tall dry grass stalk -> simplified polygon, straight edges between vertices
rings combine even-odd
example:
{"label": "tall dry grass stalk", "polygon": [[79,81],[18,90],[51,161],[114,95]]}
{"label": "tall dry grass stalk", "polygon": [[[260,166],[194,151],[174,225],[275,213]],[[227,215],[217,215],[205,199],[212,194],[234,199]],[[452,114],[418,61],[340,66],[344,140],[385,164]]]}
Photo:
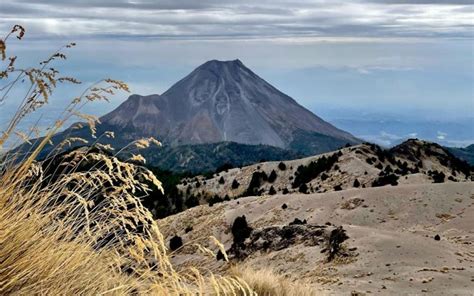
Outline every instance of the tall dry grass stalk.
{"label": "tall dry grass stalk", "polygon": [[[230,274],[240,279],[247,284],[254,293],[261,296],[292,296],[296,295],[301,296],[312,296],[322,294],[318,292],[309,284],[301,281],[288,279],[276,274],[270,269],[261,269],[257,270],[246,266],[235,266],[230,269]],[[238,290],[236,291],[237,295],[244,295],[246,294]]]}
{"label": "tall dry grass stalk", "polygon": [[[96,119],[78,112],[84,104],[97,100],[107,100],[107,96],[119,91],[128,91],[127,85],[119,81],[107,79],[89,88],[67,106],[60,118],[42,137],[35,141],[27,154],[7,153],[0,159],[0,295],[106,295],[190,295],[203,294],[222,295],[239,293],[249,295],[253,294],[244,282],[234,277],[218,277],[211,274],[202,274],[197,268],[176,272],[170,261],[164,239],[150,213],[135,196],[139,193],[146,193],[152,185],[161,188],[161,184],[149,170],[90,149],[77,149],[67,155],[57,155],[68,142],[82,139],[70,139],[63,143],[42,162],[35,161],[39,152],[71,117],[78,116],[86,120],[94,134]],[[19,69],[15,67],[16,56],[7,57],[7,42],[14,36],[21,40],[25,32],[24,28],[18,25],[0,41],[0,84],[0,101],[4,101],[21,80],[26,80],[29,84],[19,108],[0,137],[0,147],[16,134],[25,142],[29,142],[31,134],[18,133],[17,128],[20,122],[31,113],[47,103],[57,84],[66,82],[79,83],[76,79],[69,77],[60,77],[58,71],[50,65],[57,59],[66,59],[62,49],[73,47],[73,43],[66,46],[41,63],[38,68]],[[136,146],[150,145],[153,139],[135,141]],[[78,170],[85,163],[92,164],[88,170]],[[142,159],[135,154],[134,159]]]}

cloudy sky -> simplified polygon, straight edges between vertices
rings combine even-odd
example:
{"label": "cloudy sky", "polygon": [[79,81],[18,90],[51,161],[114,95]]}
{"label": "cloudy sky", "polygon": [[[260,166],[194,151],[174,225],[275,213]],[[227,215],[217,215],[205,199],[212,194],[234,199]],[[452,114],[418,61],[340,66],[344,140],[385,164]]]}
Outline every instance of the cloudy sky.
{"label": "cloudy sky", "polygon": [[[137,0],[133,1],[117,0],[38,0],[1,0],[0,5],[0,32],[7,32],[13,24],[23,24],[27,29],[27,39],[12,45],[24,65],[36,62],[61,45],[73,40],[79,45],[69,53],[69,61],[62,68],[65,73],[72,73],[86,83],[108,76],[124,80],[130,84],[134,93],[144,94],[161,93],[197,66],[209,59],[229,60],[238,58],[259,75],[316,113],[330,120],[354,120],[361,116],[361,111],[380,116],[397,115],[423,120],[452,121],[474,118],[474,5],[472,0],[315,0],[311,1],[271,0],[250,1],[202,0]],[[89,113],[104,114],[126,98],[120,95],[109,105],[90,106]],[[55,106],[65,103],[72,90],[59,90]],[[14,102],[0,105],[0,121],[5,119]],[[446,134],[445,138],[451,137],[452,131],[432,130],[433,137]],[[50,118],[53,113],[49,112],[44,117]]]}

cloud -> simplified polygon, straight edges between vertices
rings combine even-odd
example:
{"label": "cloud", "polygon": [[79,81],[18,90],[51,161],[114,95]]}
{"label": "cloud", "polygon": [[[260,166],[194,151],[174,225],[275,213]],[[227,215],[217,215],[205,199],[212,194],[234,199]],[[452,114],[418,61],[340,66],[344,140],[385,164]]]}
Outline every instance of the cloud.
{"label": "cloud", "polygon": [[439,140],[445,140],[448,135],[448,134],[444,132],[438,131],[437,133],[437,137],[435,137]]}
{"label": "cloud", "polygon": [[372,2],[386,4],[440,4],[451,5],[455,4],[460,5],[474,5],[473,1],[471,0],[369,0],[369,2]]}
{"label": "cloud", "polygon": [[380,131],[378,134],[368,135],[357,135],[358,137],[374,143],[378,144],[382,146],[389,147],[403,143],[402,142],[411,138],[417,138],[418,134],[416,133],[411,133],[404,135],[397,135],[393,133],[389,133],[384,131]]}
{"label": "cloud", "polygon": [[[82,80],[93,80],[111,76],[131,82],[136,92],[143,93],[161,92],[198,65],[210,59],[242,59],[249,67],[287,93],[316,110],[323,105],[363,106],[392,109],[401,106],[412,106],[445,110],[449,108],[457,112],[473,114],[467,106],[472,106],[472,69],[473,7],[471,1],[455,0],[446,1],[356,0],[154,0],[0,0],[0,32],[6,32],[16,23],[27,26],[27,34],[24,42],[12,42],[14,51],[19,56],[18,63],[28,66],[47,55],[63,43],[75,41],[79,44],[69,55],[67,70]],[[392,141],[388,135],[376,135],[387,141]],[[0,119],[6,114],[3,107],[0,111]],[[108,110],[98,108],[99,115]],[[430,135],[436,137],[436,128]]]}
{"label": "cloud", "polygon": [[398,37],[444,37],[469,38],[473,37],[472,24],[473,12],[469,1],[458,0],[452,1],[411,1],[397,0],[381,1],[318,0],[314,1],[294,0],[263,0],[258,2],[247,0],[234,1],[204,0],[165,1],[139,0],[134,1],[116,0],[73,0],[69,1],[57,0],[13,0],[0,3],[0,30],[18,22],[24,24],[34,32],[43,36],[88,36],[186,38],[247,38],[278,37],[293,38],[316,37],[373,37],[377,38]]}

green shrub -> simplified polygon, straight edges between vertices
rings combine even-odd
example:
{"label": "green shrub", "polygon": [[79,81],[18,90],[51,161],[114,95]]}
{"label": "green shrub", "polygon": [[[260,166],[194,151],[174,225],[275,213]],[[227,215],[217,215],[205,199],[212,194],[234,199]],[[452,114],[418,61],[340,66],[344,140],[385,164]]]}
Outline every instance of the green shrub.
{"label": "green shrub", "polygon": [[360,187],[360,183],[357,178],[356,180],[355,178],[353,185],[353,187],[357,188]]}
{"label": "green shrub", "polygon": [[338,160],[338,155],[335,153],[328,157],[324,156],[321,157],[315,161],[310,162],[307,166],[302,165],[298,167],[295,174],[295,178],[292,185],[293,188],[297,188],[303,184],[307,183],[319,176],[321,173],[329,171]]}
{"label": "green shrub", "polygon": [[277,172],[276,174],[275,170],[272,170],[272,171],[269,176],[268,178],[268,182],[271,183],[272,183],[276,180],[277,176]]}
{"label": "green shrub", "polygon": [[299,191],[300,193],[304,193],[307,194],[308,192],[308,188],[306,184],[307,183],[304,183],[299,186]]}
{"label": "green shrub", "polygon": [[434,171],[429,171],[428,174],[432,177],[433,181],[433,183],[444,183],[445,181],[445,177],[446,177],[444,173],[443,172],[439,172],[436,170]]}
{"label": "green shrub", "polygon": [[375,180],[373,181],[372,186],[373,187],[378,187],[382,186],[389,185],[395,186],[398,185],[398,181],[399,177],[397,175],[393,174],[389,174],[387,175],[380,176]]}
{"label": "green shrub", "polygon": [[272,185],[269,190],[269,195],[275,195],[277,193],[274,187]]}
{"label": "green shrub", "polygon": [[263,182],[267,182],[268,178],[265,172],[264,172],[257,171],[252,174],[252,177],[248,187],[244,194],[244,196],[260,195],[259,189],[263,183]]}
{"label": "green shrub", "polygon": [[237,189],[240,185],[240,183],[235,179],[234,179],[231,186],[232,189]]}
{"label": "green shrub", "polygon": [[285,171],[286,170],[286,166],[284,162],[280,162],[278,166],[278,167],[281,171]]}

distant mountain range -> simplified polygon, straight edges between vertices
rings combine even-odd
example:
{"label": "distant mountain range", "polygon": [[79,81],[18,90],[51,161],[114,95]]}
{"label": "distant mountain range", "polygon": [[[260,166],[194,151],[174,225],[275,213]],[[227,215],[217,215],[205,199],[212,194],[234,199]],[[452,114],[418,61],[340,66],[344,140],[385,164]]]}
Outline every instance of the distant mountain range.
{"label": "distant mountain range", "polygon": [[461,159],[469,163],[470,165],[474,166],[474,144],[472,144],[464,148],[460,148],[448,147],[447,149],[454,155],[460,159]]}
{"label": "distant mountain range", "polygon": [[[98,136],[108,130],[115,133],[115,139],[102,137],[98,140],[91,138],[89,128],[76,125],[54,136],[52,140],[55,145],[68,137],[80,137],[92,142],[97,141],[103,144],[109,144],[118,150],[135,140],[146,137],[153,137],[165,144],[163,148],[148,149],[145,153],[149,158],[152,165],[163,166],[167,169],[192,170],[214,169],[226,161],[238,165],[245,165],[264,159],[270,160],[287,159],[331,151],[347,144],[356,144],[362,142],[352,135],[333,126],[300,105],[294,100],[281,92],[247,68],[240,60],[228,61],[211,60],[200,66],[161,95],[151,95],[147,96],[133,95],[113,111],[101,117],[97,130]],[[48,152],[48,147],[42,154]],[[216,153],[216,149],[222,152]]]}

